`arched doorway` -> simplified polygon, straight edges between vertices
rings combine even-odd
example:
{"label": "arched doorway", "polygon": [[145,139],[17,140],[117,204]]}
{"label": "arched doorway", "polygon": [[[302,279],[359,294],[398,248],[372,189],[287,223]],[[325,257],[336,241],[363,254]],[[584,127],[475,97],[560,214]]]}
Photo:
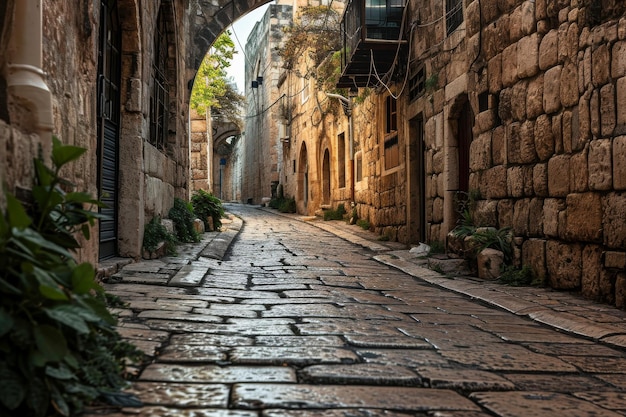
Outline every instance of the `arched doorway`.
{"label": "arched doorway", "polygon": [[308,210],[309,190],[308,167],[308,158],[306,145],[304,142],[300,150],[297,168],[297,204],[300,212],[307,214]]}
{"label": "arched doorway", "polygon": [[330,174],[330,157],[329,150],[325,149],[323,158],[322,167],[322,204],[330,204],[331,183]]}

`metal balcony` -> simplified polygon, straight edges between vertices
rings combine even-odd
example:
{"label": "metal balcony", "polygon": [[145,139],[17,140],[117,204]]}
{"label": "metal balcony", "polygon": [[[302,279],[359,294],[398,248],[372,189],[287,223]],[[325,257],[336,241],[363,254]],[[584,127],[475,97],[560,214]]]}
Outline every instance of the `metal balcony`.
{"label": "metal balcony", "polygon": [[398,54],[398,47],[403,52],[406,47],[406,42],[402,40],[403,34],[401,33],[402,21],[405,5],[405,0],[350,0],[347,4],[341,23],[341,31],[343,39],[342,60],[342,75],[337,85],[338,88],[347,88],[373,86],[378,82],[374,72],[381,76],[388,72]]}

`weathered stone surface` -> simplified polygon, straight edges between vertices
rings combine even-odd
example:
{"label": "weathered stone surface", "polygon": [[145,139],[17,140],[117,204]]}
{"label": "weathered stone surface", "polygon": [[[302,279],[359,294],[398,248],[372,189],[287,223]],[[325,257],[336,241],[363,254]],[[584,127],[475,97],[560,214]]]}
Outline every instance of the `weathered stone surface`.
{"label": "weathered stone surface", "polygon": [[589,181],[590,190],[610,190],[612,186],[612,175],[613,171],[611,161],[611,141],[607,139],[601,139],[590,142],[588,159]]}
{"label": "weathered stone surface", "polygon": [[544,35],[540,43],[539,48],[538,65],[541,70],[547,70],[557,64],[558,54],[558,31],[554,29]]}
{"label": "weathered stone surface", "polygon": [[626,269],[626,252],[607,251],[604,255],[604,268]]}
{"label": "weathered stone surface", "polygon": [[555,66],[546,71],[544,75],[544,85],[543,108],[548,115],[556,112],[561,109],[560,92],[560,82],[562,67],[560,64],[559,66]]}
{"label": "weathered stone surface", "polygon": [[600,287],[600,279],[602,271],[602,262],[601,264],[602,251],[600,245],[586,245],[582,252],[582,266],[581,291],[584,296],[591,299],[597,300],[601,298],[602,290]]}
{"label": "weathered stone surface", "polygon": [[582,151],[572,155],[570,162],[570,191],[574,193],[581,193],[589,190],[588,154],[588,150],[587,148]]}
{"label": "weathered stone surface", "polygon": [[600,89],[600,132],[603,137],[609,136],[613,134],[616,124],[615,99],[616,101],[615,92],[615,88],[613,84],[607,84]]}
{"label": "weathered stone surface", "polygon": [[307,408],[316,409],[360,407],[402,411],[455,410],[479,410],[476,405],[453,391],[421,388],[329,385],[320,386],[300,384],[296,385],[286,384],[238,384],[233,387],[233,402],[234,406],[245,409],[270,408],[276,407],[289,408]]}
{"label": "weathered stone surface", "polygon": [[526,101],[526,114],[529,119],[533,119],[536,118],[543,113],[543,95],[544,81],[543,76],[542,74],[532,79],[528,82]]}
{"label": "weathered stone surface", "polygon": [[534,127],[534,141],[536,153],[540,161],[547,161],[554,153],[554,141],[551,118],[544,114],[537,118]]}
{"label": "weathered stone surface", "polygon": [[557,155],[548,160],[548,189],[550,197],[564,197],[569,193],[570,173],[570,159],[568,155]]}
{"label": "weathered stone surface", "polygon": [[617,80],[616,85],[616,100],[615,104],[616,118],[616,123],[615,134],[623,135],[626,134],[626,77],[622,77]]}
{"label": "weathered stone surface", "polygon": [[607,45],[603,44],[593,50],[592,55],[592,81],[594,86],[599,87],[604,85],[608,82],[611,67],[610,63],[609,52]]}
{"label": "weathered stone surface", "polygon": [[522,249],[522,264],[530,266],[533,272],[534,278],[543,283],[547,274],[546,263],[545,240],[541,239],[529,239],[524,241]]}
{"label": "weathered stone surface", "polygon": [[294,370],[288,367],[248,366],[224,367],[213,365],[192,365],[170,364],[157,364],[150,364],[140,375],[140,380],[147,381],[179,382],[200,383],[213,383],[228,384],[240,382],[263,382],[272,383],[295,382],[296,378]]}
{"label": "weathered stone surface", "polygon": [[488,248],[481,251],[477,254],[477,269],[479,278],[487,280],[495,280],[500,276],[503,264],[504,264],[504,253],[495,249]]}
{"label": "weathered stone surface", "polygon": [[569,194],[566,199],[567,219],[565,235],[567,239],[575,241],[586,241],[590,242],[602,240],[602,207],[600,195],[596,193],[585,193],[583,194]]}
{"label": "weathered stone surface", "polygon": [[129,392],[136,395],[144,404],[155,405],[169,405],[183,407],[215,407],[226,408],[228,403],[229,388],[225,385],[217,384],[189,384],[154,382],[135,382],[132,386]]}
{"label": "weathered stone surface", "polygon": [[489,92],[493,94],[498,94],[502,89],[502,59],[501,54],[498,54],[492,58],[488,62],[488,69],[489,77],[488,82],[489,88]]}
{"label": "weathered stone surface", "polygon": [[451,360],[483,370],[490,371],[537,371],[548,368],[561,372],[577,372],[575,367],[561,360],[551,356],[538,354],[520,346],[508,346],[506,353],[501,351],[497,345],[475,349],[468,349],[446,350],[442,352],[443,356]]}
{"label": "weathered stone surface", "polygon": [[548,179],[547,170],[548,166],[547,163],[542,163],[534,165],[533,170],[533,187],[534,195],[541,197],[548,197]]}
{"label": "weathered stone surface", "polygon": [[[526,118],[526,106],[527,88],[528,82],[524,80],[515,83],[511,89],[511,113],[513,120],[520,121],[524,121]],[[525,123],[530,122],[528,119]]]}
{"label": "weathered stone surface", "polygon": [[624,248],[626,245],[626,223],[624,220],[626,217],[626,196],[619,193],[610,193],[602,198],[604,235],[604,244],[611,248]]}
{"label": "weathered stone surface", "polygon": [[539,36],[536,32],[532,34],[524,37],[517,43],[517,76],[521,79],[532,77],[538,73],[539,67]]}
{"label": "weathered stone surface", "polygon": [[570,107],[578,104],[579,99],[578,88],[578,70],[576,64],[571,62],[563,66],[560,79],[560,101],[564,107]]}
{"label": "weathered stone surface", "polygon": [[560,230],[565,230],[565,224],[560,225],[560,214],[564,212],[565,208],[565,199],[547,198],[544,200],[543,207],[544,214],[543,231],[547,237],[558,237],[560,234]]}
{"label": "weathered stone surface", "polygon": [[513,228],[515,235],[522,236],[528,235],[529,231],[529,199],[520,199],[515,202],[514,206],[513,219]]}
{"label": "weathered stone surface", "polygon": [[518,75],[517,67],[518,63],[517,42],[505,48],[502,52],[502,81],[503,87],[511,87],[515,85],[518,80]]}
{"label": "weathered stone surface", "polygon": [[496,414],[505,415],[523,415],[530,409],[541,409],[544,416],[560,416],[575,410],[578,415],[585,416],[602,415],[608,417],[616,417],[620,414],[605,409],[587,402],[577,399],[565,394],[534,392],[518,392],[486,393],[473,393],[469,397]]}
{"label": "weathered stone surface", "polygon": [[304,382],[319,384],[355,384],[407,386],[421,386],[421,380],[416,373],[402,366],[361,363],[363,364],[343,365],[315,365],[304,368],[301,373]]}
{"label": "weathered stone surface", "polygon": [[576,244],[567,244],[552,240],[547,242],[546,249],[546,258],[550,284],[553,288],[562,289],[576,289],[580,287],[581,283],[582,260],[581,255],[582,250],[580,245]]}
{"label": "weathered stone surface", "polygon": [[265,364],[280,365],[285,364],[304,365],[320,363],[353,363],[359,360],[357,356],[349,350],[325,346],[311,346],[307,347],[303,346],[294,347],[260,346],[240,346],[232,349],[230,356],[233,363],[242,364]]}
{"label": "weathered stone surface", "polygon": [[473,171],[478,171],[485,170],[491,167],[492,164],[491,159],[491,134],[482,134],[473,140],[470,146],[470,169]]}
{"label": "weathered stone surface", "polygon": [[481,195],[487,198],[502,198],[507,196],[507,170],[503,165],[499,165],[487,170],[483,172],[480,178],[480,187]]}

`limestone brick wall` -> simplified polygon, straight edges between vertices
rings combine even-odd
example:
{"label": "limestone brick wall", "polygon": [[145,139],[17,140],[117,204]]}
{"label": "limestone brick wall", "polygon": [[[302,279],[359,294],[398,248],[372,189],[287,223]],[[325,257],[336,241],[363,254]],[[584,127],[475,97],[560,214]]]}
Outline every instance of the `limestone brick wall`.
{"label": "limestone brick wall", "polygon": [[190,190],[191,193],[201,189],[206,191],[210,191],[211,180],[209,174],[209,145],[208,134],[210,131],[210,123],[211,119],[206,117],[206,115],[201,115],[192,110],[190,118],[191,143],[190,158],[190,167],[191,171]]}
{"label": "limestone brick wall", "polygon": [[[429,43],[416,46],[413,52],[428,57],[423,60],[429,74],[437,81],[424,97],[409,105],[410,112],[423,114],[425,118],[427,220],[431,239],[446,234],[455,222],[445,222],[452,204],[446,190],[454,189],[455,165],[456,105],[461,97],[467,97],[472,109],[473,135],[469,155],[469,189],[478,197],[475,219],[482,225],[513,228],[515,236],[517,263],[529,266],[553,288],[580,291],[587,297],[626,307],[626,193],[625,174],[626,94],[626,21],[623,2],[609,1],[599,10],[582,1],[507,1],[476,0],[465,3],[464,34],[450,52],[442,52]],[[432,42],[453,43],[454,33],[447,38],[433,26],[421,31],[432,31]],[[455,85],[464,71],[468,74],[460,85]]]}

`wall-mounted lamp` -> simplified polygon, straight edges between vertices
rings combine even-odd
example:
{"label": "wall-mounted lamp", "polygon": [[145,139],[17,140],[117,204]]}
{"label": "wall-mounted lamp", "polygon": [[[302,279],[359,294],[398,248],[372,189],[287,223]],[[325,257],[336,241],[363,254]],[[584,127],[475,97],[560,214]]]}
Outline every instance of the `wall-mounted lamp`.
{"label": "wall-mounted lamp", "polygon": [[255,80],[251,82],[251,87],[254,88],[258,88],[258,81]]}

